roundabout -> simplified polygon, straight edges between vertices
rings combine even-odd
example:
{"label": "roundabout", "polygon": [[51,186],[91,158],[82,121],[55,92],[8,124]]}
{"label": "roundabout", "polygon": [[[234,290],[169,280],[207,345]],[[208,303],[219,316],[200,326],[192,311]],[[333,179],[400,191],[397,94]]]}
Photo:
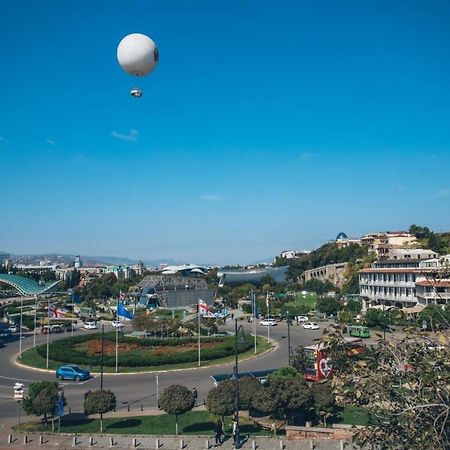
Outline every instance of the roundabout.
{"label": "roundabout", "polygon": [[[214,386],[211,376],[221,373],[233,373],[234,355],[220,361],[202,362],[200,368],[195,361],[190,367],[178,368],[172,367],[172,370],[166,370],[161,366],[153,371],[125,373],[105,373],[104,388],[112,390],[117,395],[117,410],[144,411],[157,406],[157,394],[172,384],[181,384],[191,389],[195,387],[198,392],[199,404],[203,403],[209,390]],[[10,343],[4,348],[0,350],[3,364],[0,370],[0,419],[8,418],[15,419],[17,407],[12,397],[12,387],[15,382],[24,382],[26,391],[32,382],[45,380],[52,381],[56,379],[54,370],[34,369],[21,364],[26,350],[33,349],[33,339],[31,334],[23,340],[23,357],[18,359],[19,344],[17,340]],[[276,346],[270,351],[265,351],[254,357],[254,350],[250,349],[246,355],[245,351],[239,355],[239,370],[243,372],[278,368],[288,365],[287,340],[287,324],[281,323],[275,327],[271,327],[270,334],[271,342]],[[90,380],[78,382],[64,380],[61,384],[71,412],[79,412],[83,410],[84,394],[89,390],[93,391],[100,388],[100,375],[94,370]],[[299,345],[309,345],[322,335],[323,329],[313,331],[294,326],[291,329],[291,344],[294,349]],[[267,327],[257,325],[257,335],[266,341]],[[36,346],[45,345],[47,335],[37,335]],[[243,321],[244,332],[250,336],[252,330],[252,324]],[[59,340],[65,339],[64,335],[50,335],[50,344]],[[231,332],[234,325],[230,323],[220,329]],[[82,336],[92,336],[94,333],[82,330]]]}
{"label": "roundabout", "polygon": [[[141,338],[122,336],[116,341],[115,333],[106,333],[103,337],[98,333],[58,339],[49,344],[49,359],[47,365],[47,346],[43,344],[26,350],[16,361],[18,365],[31,369],[47,370],[53,373],[60,365],[73,364],[88,368],[93,374],[102,372],[101,364],[103,360],[103,373],[126,374],[187,369],[208,366],[216,366],[226,364],[233,360],[235,353],[235,336],[215,337],[203,337],[200,346],[200,364],[197,338]],[[272,350],[273,346],[266,338],[258,337],[255,353],[253,336],[247,336],[238,346],[239,359],[242,361],[257,357],[263,353]]]}

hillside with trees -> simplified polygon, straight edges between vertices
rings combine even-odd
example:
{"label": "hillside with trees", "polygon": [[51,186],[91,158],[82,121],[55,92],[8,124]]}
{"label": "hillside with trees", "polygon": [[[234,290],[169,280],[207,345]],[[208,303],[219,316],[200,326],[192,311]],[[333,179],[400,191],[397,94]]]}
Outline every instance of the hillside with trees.
{"label": "hillside with trees", "polygon": [[368,246],[361,246],[353,243],[346,247],[339,249],[333,241],[322,246],[306,255],[302,255],[300,258],[290,259],[276,257],[275,266],[288,266],[288,279],[294,282],[298,280],[302,273],[306,270],[312,269],[326,265],[345,262],[353,263],[354,265],[361,260],[369,260]]}

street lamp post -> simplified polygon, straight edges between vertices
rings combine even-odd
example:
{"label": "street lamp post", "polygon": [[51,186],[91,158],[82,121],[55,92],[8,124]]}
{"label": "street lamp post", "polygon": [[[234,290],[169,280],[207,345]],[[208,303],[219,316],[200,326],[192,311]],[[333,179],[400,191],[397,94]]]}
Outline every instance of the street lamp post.
{"label": "street lamp post", "polygon": [[23,296],[21,296],[20,318],[20,322],[19,339],[20,340],[19,345],[19,357],[22,358],[22,337],[23,337],[22,333],[23,333],[22,329],[23,323]]}
{"label": "street lamp post", "polygon": [[290,333],[291,319],[289,311],[287,311],[287,317],[288,335],[288,366],[291,366],[291,346]]}
{"label": "street lamp post", "polygon": [[239,389],[239,380],[238,357],[238,335],[241,330],[243,337],[244,335],[244,330],[242,324],[238,327],[237,323],[237,319],[235,319],[235,366],[234,370],[235,386],[235,417],[236,425],[234,445],[235,450],[240,448],[239,423],[240,396]]}
{"label": "street lamp post", "polygon": [[104,324],[102,324],[101,341],[101,355],[100,370],[101,374],[100,381],[100,389],[103,390],[103,382],[104,356]]}

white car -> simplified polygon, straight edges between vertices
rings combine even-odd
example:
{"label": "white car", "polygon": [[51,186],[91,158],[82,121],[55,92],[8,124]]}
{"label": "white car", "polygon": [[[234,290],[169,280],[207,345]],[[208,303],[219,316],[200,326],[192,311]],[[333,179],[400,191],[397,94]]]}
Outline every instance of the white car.
{"label": "white car", "polygon": [[83,326],[86,329],[97,329],[97,325],[96,322],[85,322]]}
{"label": "white car", "polygon": [[10,327],[9,325],[9,330],[13,333],[17,332],[18,331],[18,327],[15,325],[11,325]]}
{"label": "white car", "polygon": [[120,328],[124,327],[124,324],[122,322],[118,321],[112,321],[111,323],[112,327],[116,328]]}
{"label": "white car", "polygon": [[314,322],[307,322],[303,324],[303,328],[306,329],[316,330],[320,328],[318,324]]}
{"label": "white car", "polygon": [[273,319],[264,319],[260,321],[260,325],[265,326],[276,326],[277,324],[275,320]]}
{"label": "white car", "polygon": [[310,319],[306,316],[297,316],[296,319],[299,322],[306,322]]}

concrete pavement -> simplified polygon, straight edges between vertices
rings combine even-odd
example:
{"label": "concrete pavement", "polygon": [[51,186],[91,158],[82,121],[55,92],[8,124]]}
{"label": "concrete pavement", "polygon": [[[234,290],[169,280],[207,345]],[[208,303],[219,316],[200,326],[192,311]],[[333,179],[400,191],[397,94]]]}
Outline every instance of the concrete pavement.
{"label": "concrete pavement", "polygon": [[[19,435],[12,435],[13,442],[8,445],[8,436],[0,435],[0,450],[5,449],[15,450],[43,448],[53,448],[79,450],[101,448],[112,448],[121,449],[126,448],[174,450],[203,450],[215,447],[213,437],[208,438],[195,436],[161,437],[128,436],[122,435],[96,435],[92,436],[84,435],[75,436],[69,435],[52,435],[48,434],[42,435],[37,434]],[[279,438],[263,437],[243,439],[240,449],[248,450],[252,449],[265,450],[330,450],[355,449],[359,448],[342,441],[325,440],[287,441]],[[234,449],[234,445],[230,437],[219,447],[227,450]]]}

